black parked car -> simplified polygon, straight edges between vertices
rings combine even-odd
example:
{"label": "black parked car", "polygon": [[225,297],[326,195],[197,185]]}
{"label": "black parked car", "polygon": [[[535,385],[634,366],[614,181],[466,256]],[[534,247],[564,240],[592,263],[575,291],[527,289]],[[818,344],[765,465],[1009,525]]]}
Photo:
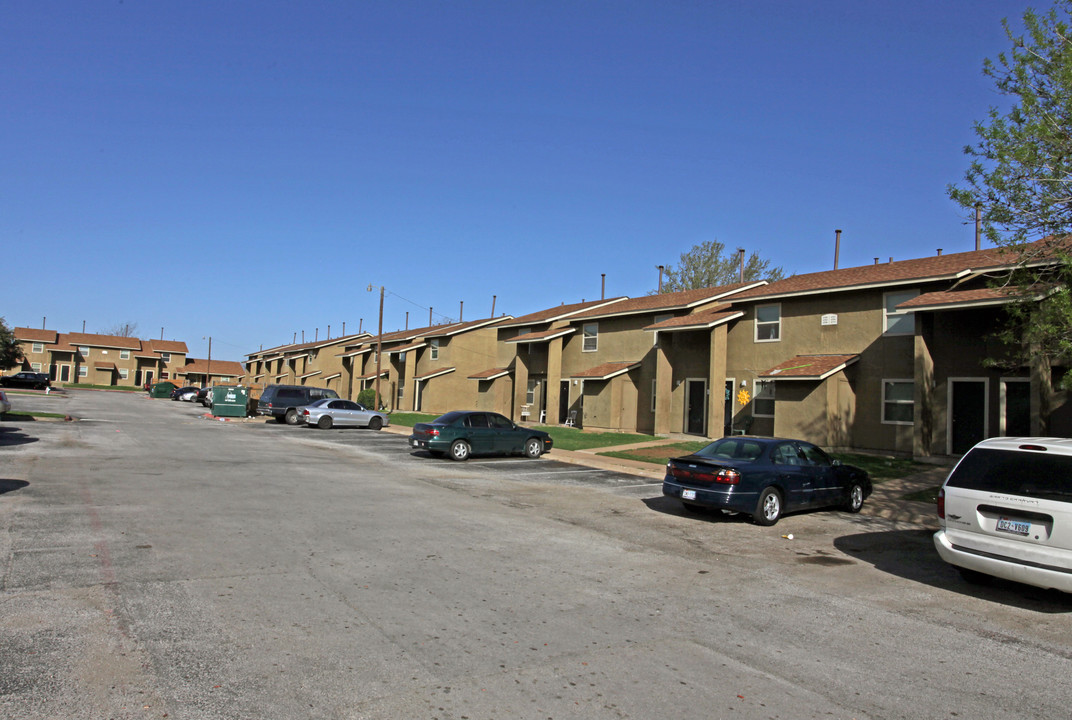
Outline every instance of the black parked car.
{"label": "black parked car", "polygon": [[774,525],[786,511],[839,505],[850,512],[858,512],[873,487],[865,470],[833,460],[817,446],[800,440],[736,436],[715,441],[694,454],[669,460],[663,486],[664,495],[679,498],[688,510],[714,508],[751,515],[758,525]]}
{"label": "black parked car", "polygon": [[258,415],[269,415],[274,417],[277,422],[292,425],[304,424],[302,409],[306,406],[318,400],[326,398],[339,398],[338,394],[334,390],[323,388],[307,386],[279,385],[269,385],[264,390],[258,402],[256,411]]}
{"label": "black parked car", "polygon": [[48,373],[30,372],[20,372],[13,375],[0,377],[0,386],[7,387],[18,388],[44,389],[50,387],[50,379]]}

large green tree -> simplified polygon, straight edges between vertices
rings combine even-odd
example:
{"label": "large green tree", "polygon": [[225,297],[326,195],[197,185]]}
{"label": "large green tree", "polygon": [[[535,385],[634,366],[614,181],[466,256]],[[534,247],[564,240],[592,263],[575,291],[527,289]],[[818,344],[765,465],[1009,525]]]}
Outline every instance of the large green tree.
{"label": "large green tree", "polygon": [[[662,288],[663,293],[719,286],[739,282],[741,275],[739,253],[725,254],[725,244],[716,240],[711,240],[696,245],[686,252],[681,254],[678,266],[665,266]],[[744,262],[744,277],[745,281],[758,280],[774,281],[784,278],[784,273],[780,267],[770,268],[771,261],[763,259],[754,251]]]}
{"label": "large green tree", "polygon": [[5,369],[17,366],[22,358],[22,352],[19,343],[16,339],[13,332],[8,326],[2,317],[0,320],[0,369]]}
{"label": "large green tree", "polygon": [[[1005,101],[1001,107],[990,107],[986,120],[975,123],[976,141],[963,150],[972,159],[962,184],[949,186],[949,196],[972,214],[979,207],[987,240],[1010,251],[1010,261],[1018,263],[1017,270],[995,281],[1016,289],[1023,300],[1009,306],[1009,322],[997,335],[1012,352],[1002,360],[1010,364],[1024,364],[1033,354],[1065,368],[1072,364],[1072,266],[1067,237],[1072,228],[1072,37],[1069,23],[1072,0],[1060,0],[1047,12],[1025,11],[1021,33],[1006,20],[1002,23],[1012,48],[984,62],[982,71]],[[1066,375],[1062,384],[1072,388],[1072,375]]]}

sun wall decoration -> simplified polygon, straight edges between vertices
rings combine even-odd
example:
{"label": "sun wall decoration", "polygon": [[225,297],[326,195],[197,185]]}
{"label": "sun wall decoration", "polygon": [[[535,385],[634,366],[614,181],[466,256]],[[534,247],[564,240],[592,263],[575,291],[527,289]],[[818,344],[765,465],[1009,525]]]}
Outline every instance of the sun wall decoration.
{"label": "sun wall decoration", "polygon": [[749,392],[745,389],[741,389],[737,395],[737,400],[739,405],[746,405],[750,400],[750,396]]}

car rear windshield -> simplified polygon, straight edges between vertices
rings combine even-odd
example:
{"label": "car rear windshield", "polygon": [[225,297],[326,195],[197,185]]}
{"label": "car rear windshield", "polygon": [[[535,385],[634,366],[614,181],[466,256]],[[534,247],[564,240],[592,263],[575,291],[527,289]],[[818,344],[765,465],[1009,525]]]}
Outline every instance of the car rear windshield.
{"label": "car rear windshield", "polygon": [[763,453],[764,445],[760,442],[748,439],[723,439],[706,446],[695,454],[700,456],[721,459],[731,459],[749,461],[753,461],[759,458]]}
{"label": "car rear windshield", "polygon": [[1072,501],[1072,456],[1025,451],[1016,451],[978,448],[970,451],[957,466],[946,483],[948,487],[957,487],[982,491]]}

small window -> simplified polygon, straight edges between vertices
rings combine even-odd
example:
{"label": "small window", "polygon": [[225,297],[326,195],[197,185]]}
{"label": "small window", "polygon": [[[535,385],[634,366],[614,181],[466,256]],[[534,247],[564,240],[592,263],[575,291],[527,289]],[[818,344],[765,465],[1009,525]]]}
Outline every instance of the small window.
{"label": "small window", "polygon": [[401,406],[402,401],[404,397],[404,385],[401,383],[399,383],[397,389],[397,402],[398,406]]}
{"label": "small window", "polygon": [[597,350],[598,342],[598,323],[583,324],[582,330],[583,340],[582,351],[587,352],[592,352]]}
{"label": "small window", "polygon": [[779,304],[757,306],[756,310],[755,333],[755,342],[771,342],[780,340],[780,323],[781,317]]}
{"label": "small window", "polygon": [[164,363],[170,363],[171,361],[171,354],[167,352],[162,352],[161,354],[161,358]]}
{"label": "small window", "polygon": [[437,360],[439,357],[440,343],[440,339],[430,339],[430,360]]}
{"label": "small window", "polygon": [[918,296],[919,292],[915,289],[884,293],[884,335],[911,335],[915,333],[914,315],[912,311],[897,310],[896,306]]}
{"label": "small window", "polygon": [[88,377],[88,367],[84,365],[79,365],[78,370],[78,377]]}
{"label": "small window", "polygon": [[79,354],[84,358],[89,358],[89,346],[79,346]]}
{"label": "small window", "polygon": [[128,379],[128,375],[129,371],[127,368],[120,368],[119,371],[120,378],[125,380]]}
{"label": "small window", "polygon": [[121,350],[120,353],[120,359],[127,360],[131,359],[130,358],[130,351],[128,350]]}
{"label": "small window", "polygon": [[775,405],[775,382],[771,380],[756,380],[754,383],[754,390],[753,413],[754,417],[774,417]]}
{"label": "small window", "polygon": [[536,380],[532,378],[529,378],[527,383],[526,398],[526,404],[530,405],[534,404],[536,384]]}
{"label": "small window", "polygon": [[912,425],[914,421],[914,380],[883,380],[882,398],[883,402],[883,408],[882,423],[887,424]]}
{"label": "small window", "polygon": [[44,352],[44,344],[40,342],[33,342],[32,345],[32,353],[40,353]]}
{"label": "small window", "polygon": [[42,364],[38,362],[36,363],[31,363],[31,367],[34,372],[41,372]]}
{"label": "small window", "polygon": [[170,377],[170,373],[166,371],[163,371],[160,376],[161,380],[168,380]]}

